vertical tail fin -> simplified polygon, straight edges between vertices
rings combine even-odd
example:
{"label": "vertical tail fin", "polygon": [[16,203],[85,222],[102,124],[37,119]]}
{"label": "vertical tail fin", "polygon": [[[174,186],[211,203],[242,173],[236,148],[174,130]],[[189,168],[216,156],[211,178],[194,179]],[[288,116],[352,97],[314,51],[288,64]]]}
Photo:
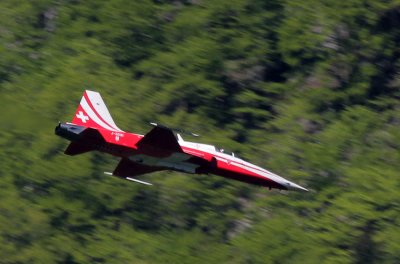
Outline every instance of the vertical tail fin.
{"label": "vertical tail fin", "polygon": [[117,127],[110,114],[100,94],[100,93],[92,91],[86,90],[82,97],[79,105],[72,121],[73,124],[79,125],[87,127],[100,128],[115,131],[123,131]]}

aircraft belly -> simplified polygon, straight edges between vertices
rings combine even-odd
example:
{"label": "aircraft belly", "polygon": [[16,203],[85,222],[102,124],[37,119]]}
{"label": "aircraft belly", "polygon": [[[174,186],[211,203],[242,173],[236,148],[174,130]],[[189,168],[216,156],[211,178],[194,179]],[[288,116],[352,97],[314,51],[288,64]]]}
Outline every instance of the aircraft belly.
{"label": "aircraft belly", "polygon": [[135,155],[130,156],[129,159],[134,162],[145,165],[149,166],[153,166],[162,167],[173,170],[181,171],[189,173],[195,173],[199,165],[191,163],[185,161],[191,157],[189,155],[182,153],[174,153],[168,157],[162,158],[141,154]]}
{"label": "aircraft belly", "polygon": [[194,174],[199,166],[198,165],[185,162],[172,162],[160,161],[158,164],[158,166],[166,167],[173,170],[181,171]]}

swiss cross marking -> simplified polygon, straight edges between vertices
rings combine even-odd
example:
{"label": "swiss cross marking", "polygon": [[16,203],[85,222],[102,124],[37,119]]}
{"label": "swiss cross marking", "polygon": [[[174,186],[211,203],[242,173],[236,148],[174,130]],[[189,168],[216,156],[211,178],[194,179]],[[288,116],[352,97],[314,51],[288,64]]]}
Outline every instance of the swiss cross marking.
{"label": "swiss cross marking", "polygon": [[80,112],[75,116],[80,119],[82,119],[80,120],[84,123],[86,123],[87,120],[89,120],[89,117],[85,115],[84,114],[82,111],[78,111]]}

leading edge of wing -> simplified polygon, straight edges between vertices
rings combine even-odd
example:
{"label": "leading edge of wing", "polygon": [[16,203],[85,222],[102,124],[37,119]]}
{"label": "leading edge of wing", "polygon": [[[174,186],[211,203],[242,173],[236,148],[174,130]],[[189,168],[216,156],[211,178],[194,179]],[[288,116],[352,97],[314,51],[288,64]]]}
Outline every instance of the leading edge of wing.
{"label": "leading edge of wing", "polygon": [[149,147],[154,148],[161,149],[172,152],[183,152],[172,130],[166,127],[162,126],[156,126],[149,132],[137,143],[137,147],[140,148],[147,148]]}

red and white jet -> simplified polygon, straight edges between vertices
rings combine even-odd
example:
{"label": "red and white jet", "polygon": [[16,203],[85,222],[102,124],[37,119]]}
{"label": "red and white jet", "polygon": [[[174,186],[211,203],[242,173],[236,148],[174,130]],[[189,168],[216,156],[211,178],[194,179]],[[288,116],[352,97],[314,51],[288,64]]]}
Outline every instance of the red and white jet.
{"label": "red and white jet", "polygon": [[113,172],[108,174],[145,184],[149,183],[135,179],[136,176],[157,171],[168,170],[178,171],[195,174],[213,174],[244,182],[278,189],[307,191],[308,190],[267,170],[247,162],[212,145],[184,141],[180,134],[176,134],[169,128],[152,123],[155,127],[145,135],[126,132],[117,127],[110,114],[101,96],[98,92],[86,90],[82,98],[71,123],[59,123],[55,130],[55,134],[71,141],[64,154],[75,155],[94,150],[111,154],[121,158],[119,163]]}

